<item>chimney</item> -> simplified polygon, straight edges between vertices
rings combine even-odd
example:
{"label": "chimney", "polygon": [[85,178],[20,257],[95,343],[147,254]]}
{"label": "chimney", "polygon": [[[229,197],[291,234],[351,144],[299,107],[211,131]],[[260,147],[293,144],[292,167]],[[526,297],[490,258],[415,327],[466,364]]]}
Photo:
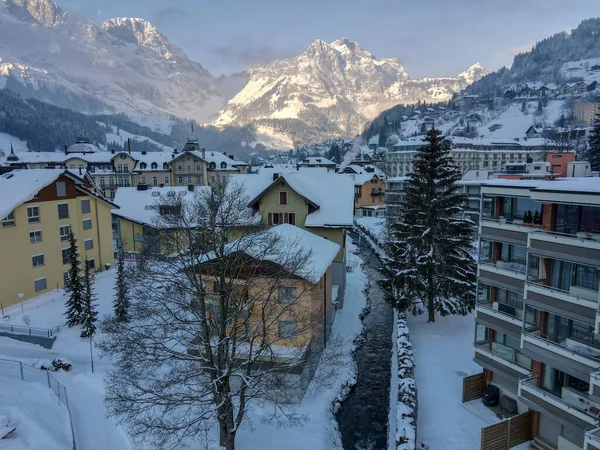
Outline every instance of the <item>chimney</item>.
{"label": "chimney", "polygon": [[64,151],[66,155],[67,153],[67,146],[65,143],[64,147]]}
{"label": "chimney", "polygon": [[145,150],[142,150],[141,154],[144,155],[148,154],[146,153],[148,152],[144,149]]}
{"label": "chimney", "polygon": [[115,150],[114,147],[111,151],[111,154],[115,154]]}
{"label": "chimney", "polygon": [[202,156],[202,159],[205,159],[205,148],[202,148],[201,152]]}
{"label": "chimney", "polygon": [[277,173],[273,173],[273,181],[277,180],[279,178],[279,174]]}
{"label": "chimney", "polygon": [[233,154],[230,154],[229,157],[231,160],[235,160],[235,159]]}
{"label": "chimney", "polygon": [[194,186],[193,184],[189,184],[188,187],[188,191],[193,192],[194,190]]}

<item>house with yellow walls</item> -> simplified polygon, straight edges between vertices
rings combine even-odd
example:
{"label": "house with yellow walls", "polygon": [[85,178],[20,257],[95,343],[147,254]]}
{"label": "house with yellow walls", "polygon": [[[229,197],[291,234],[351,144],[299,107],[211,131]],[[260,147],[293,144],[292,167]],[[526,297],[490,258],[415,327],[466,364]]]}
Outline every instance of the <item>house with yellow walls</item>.
{"label": "house with yellow walls", "polygon": [[143,251],[145,243],[152,239],[159,239],[165,246],[160,250],[164,253],[169,253],[173,251],[176,243],[171,241],[172,247],[169,243],[169,236],[174,239],[177,235],[177,230],[165,228],[160,219],[161,208],[166,208],[172,198],[181,199],[182,203],[194,201],[194,197],[198,190],[205,190],[211,188],[202,186],[153,186],[141,185],[136,187],[120,188],[117,192],[113,203],[118,207],[112,210],[112,220],[113,244],[115,252],[122,250],[128,253],[138,253]]}
{"label": "house with yellow walls", "polygon": [[0,240],[4,257],[0,259],[0,302],[6,307],[55,289],[63,288],[69,270],[69,235],[72,230],[83,262],[87,258],[90,269],[101,270],[114,265],[114,257],[111,235],[111,208],[117,208],[111,201],[95,193],[84,179],[65,169],[25,169],[12,171],[0,176]]}
{"label": "house with yellow walls", "polygon": [[[229,258],[224,264],[218,259],[208,259],[197,266],[196,271],[206,286],[207,301],[214,297],[216,301],[225,289],[230,291],[226,295],[238,298],[239,304],[247,303],[247,313],[240,315],[240,330],[260,330],[265,333],[257,342],[264,337],[274,351],[269,357],[284,362],[301,360],[308,352],[320,350],[326,344],[335,309],[333,302],[332,275],[332,264],[340,249],[338,244],[289,223],[266,230],[274,238],[264,237],[257,241],[250,234],[227,245],[224,258]],[[219,285],[223,269],[232,273],[231,277],[226,278],[226,286]],[[262,259],[266,254],[272,255],[267,259]]]}
{"label": "house with yellow walls", "polygon": [[354,208],[357,213],[362,207],[371,206],[369,207],[385,205],[385,180],[381,177],[373,173],[366,173],[351,175],[354,180]]}
{"label": "house with yellow walls", "polygon": [[263,224],[273,226],[287,223],[301,228],[338,244],[340,248],[332,264],[332,283],[339,287],[339,292],[343,294],[345,287],[345,249],[346,231],[353,227],[354,201],[354,181],[350,175],[343,175],[317,168],[285,173],[266,172],[259,174],[235,175],[230,178],[230,186],[236,186],[241,183],[248,198],[248,206],[261,215]]}

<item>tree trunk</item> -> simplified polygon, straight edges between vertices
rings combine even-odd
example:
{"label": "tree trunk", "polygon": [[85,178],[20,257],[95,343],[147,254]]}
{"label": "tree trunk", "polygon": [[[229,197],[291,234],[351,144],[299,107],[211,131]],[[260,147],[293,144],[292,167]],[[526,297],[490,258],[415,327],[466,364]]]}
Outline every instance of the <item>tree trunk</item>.
{"label": "tree trunk", "polygon": [[227,450],[235,450],[235,442],[236,430],[234,422],[234,406],[230,399],[226,399],[219,409],[218,419],[220,432],[220,446],[225,448]]}
{"label": "tree trunk", "polygon": [[427,285],[428,305],[428,323],[435,323],[435,317],[434,300],[435,296],[433,288],[433,284],[432,267],[428,267],[427,279],[428,287]]}

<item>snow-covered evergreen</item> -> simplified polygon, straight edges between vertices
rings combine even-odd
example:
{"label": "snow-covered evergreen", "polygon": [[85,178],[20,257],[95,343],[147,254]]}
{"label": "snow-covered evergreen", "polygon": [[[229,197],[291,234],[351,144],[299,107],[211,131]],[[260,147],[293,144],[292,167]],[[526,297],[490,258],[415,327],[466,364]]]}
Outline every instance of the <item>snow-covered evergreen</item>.
{"label": "snow-covered evergreen", "polygon": [[84,297],[82,317],[81,322],[83,326],[82,337],[89,337],[93,336],[96,330],[97,315],[96,304],[96,296],[93,290],[93,282],[88,260],[86,259],[85,263],[84,280]]}
{"label": "snow-covered evergreen", "polygon": [[115,286],[115,298],[113,304],[115,316],[116,319],[121,322],[125,322],[129,320],[128,310],[129,308],[128,289],[125,277],[125,267],[124,252],[120,250],[117,261],[117,276]]}
{"label": "snow-covered evergreen", "polygon": [[77,246],[77,240],[71,230],[69,237],[70,248],[69,257],[69,263],[70,265],[67,282],[65,286],[65,290],[69,295],[66,305],[67,326],[71,327],[82,323],[82,317],[84,306],[84,287],[82,281],[80,262]]}
{"label": "snow-covered evergreen", "polygon": [[389,227],[390,239],[386,249],[387,259],[384,270],[386,277],[384,285],[390,293],[390,302],[402,311],[418,308],[423,305],[427,308],[430,322],[435,322],[436,312],[443,316],[450,314],[466,315],[475,305],[475,266],[469,251],[474,223],[462,214],[463,195],[459,194],[456,182],[461,178],[459,170],[453,163],[448,149],[444,146],[440,130],[433,129],[428,132],[426,139],[427,145],[421,147],[415,158],[414,169],[405,187],[404,198],[400,203],[402,212]]}
{"label": "snow-covered evergreen", "polygon": [[600,170],[600,113],[598,113],[595,120],[594,127],[590,135],[589,142],[588,159],[591,165],[591,169],[594,171]]}

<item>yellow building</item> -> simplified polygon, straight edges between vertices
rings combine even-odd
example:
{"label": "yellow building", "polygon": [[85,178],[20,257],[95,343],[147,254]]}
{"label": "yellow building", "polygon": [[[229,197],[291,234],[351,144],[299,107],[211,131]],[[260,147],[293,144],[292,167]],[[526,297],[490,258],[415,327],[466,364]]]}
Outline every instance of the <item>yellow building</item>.
{"label": "yellow building", "polygon": [[82,260],[88,259],[91,269],[101,270],[114,264],[114,260],[111,236],[111,209],[116,206],[105,198],[94,193],[83,179],[66,170],[56,169],[29,169],[13,171],[0,176],[0,217],[3,217],[0,228],[0,239],[3,256],[0,260],[0,301],[6,306],[31,298],[53,289],[62,288],[69,268],[69,232],[73,231],[78,243],[78,250]]}
{"label": "yellow building", "polygon": [[260,213],[264,224],[273,226],[288,223],[325,238],[339,245],[340,249],[332,265],[332,274],[333,284],[338,285],[342,294],[345,287],[345,244],[346,230],[353,226],[353,181],[350,175],[342,175],[315,169],[282,174],[274,173],[239,175],[231,177],[231,183],[234,187],[238,183],[242,184],[249,200],[248,206]]}
{"label": "yellow building", "polygon": [[354,181],[354,206],[356,212],[363,206],[379,206],[385,204],[385,181],[376,174],[359,174],[353,175]]}
{"label": "yellow building", "polygon": [[199,189],[209,189],[208,187],[170,186],[158,187],[142,185],[136,187],[120,188],[117,192],[113,203],[119,207],[112,210],[113,247],[115,251],[122,250],[126,252],[138,253],[143,251],[145,243],[150,239],[160,239],[162,253],[171,253],[179,244],[169,240],[178,238],[177,230],[165,228],[160,220],[161,209],[172,197],[181,198],[182,202],[193,201],[196,193]]}
{"label": "yellow building", "polygon": [[[239,241],[232,242],[230,249],[233,254],[242,251],[250,257],[247,270],[232,268],[237,277],[226,280],[231,284],[232,292],[240,291],[248,303],[248,317],[244,319],[249,329],[264,330],[268,341],[273,348],[295,347],[296,352],[286,350],[282,352],[286,357],[279,356],[276,349],[273,356],[278,359],[303,357],[301,350],[306,351],[318,342],[326,341],[329,328],[332,322],[334,307],[333,303],[332,264],[340,249],[339,245],[289,224],[284,224],[271,230],[277,237],[277,246],[281,247],[279,257],[289,265],[291,256],[285,252],[297,252],[300,262],[306,254],[306,259],[297,268],[296,272],[283,277],[277,257],[268,261],[256,261],[253,252],[262,255],[265,249],[255,246],[250,235],[245,237],[248,241],[239,245]],[[214,295],[217,299],[222,290],[218,281],[221,274],[218,265],[212,260],[198,266],[197,271],[206,283],[208,296]],[[249,279],[250,273],[258,273],[262,274]],[[233,267],[231,262],[227,262],[226,267]],[[236,261],[243,261],[240,257],[236,255]],[[262,304],[270,301],[270,305]]]}

